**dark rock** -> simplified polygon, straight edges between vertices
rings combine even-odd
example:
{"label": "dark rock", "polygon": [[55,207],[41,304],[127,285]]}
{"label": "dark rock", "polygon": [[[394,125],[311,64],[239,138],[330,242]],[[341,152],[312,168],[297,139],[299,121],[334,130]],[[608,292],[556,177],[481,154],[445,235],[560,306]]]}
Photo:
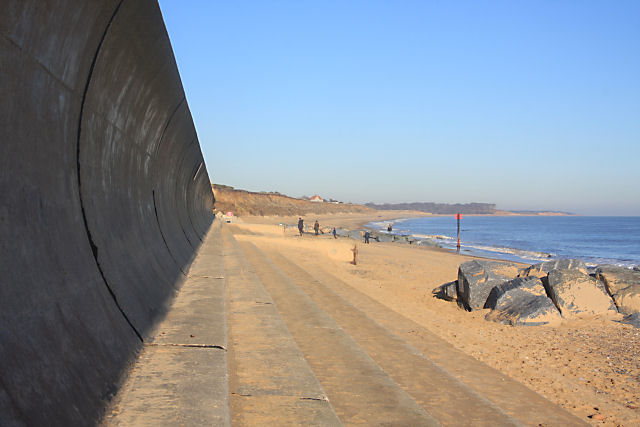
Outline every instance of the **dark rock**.
{"label": "dark rock", "polygon": [[634,313],[626,316],[619,322],[632,325],[637,328],[640,328],[640,313]]}
{"label": "dark rock", "polygon": [[350,237],[350,233],[351,231],[346,229],[340,228],[336,228],[336,235],[342,237]]}
{"label": "dark rock", "polygon": [[554,303],[564,317],[571,318],[581,315],[593,315],[617,311],[603,284],[594,278],[577,270],[553,270],[549,272],[545,285],[548,294],[552,299]]}
{"label": "dark rock", "polygon": [[596,277],[605,284],[606,289],[613,299],[619,311],[624,314],[640,313],[640,272],[614,265],[602,265],[597,267],[596,272]]}
{"label": "dark rock", "polygon": [[[353,239],[358,240],[362,240],[363,237],[365,232],[364,230],[352,230],[348,229],[336,228],[336,232],[337,236],[350,238]],[[370,239],[374,240],[374,238],[371,232],[370,233]],[[308,229],[312,232],[311,228]]]}
{"label": "dark rock", "polygon": [[444,284],[434,289],[433,293],[436,298],[442,299],[448,301],[452,301],[456,300],[457,296],[457,281],[453,281]]}
{"label": "dark rock", "polygon": [[485,308],[491,308],[492,312],[487,314],[486,319],[497,322],[514,325],[536,326],[561,321],[561,315],[551,300],[547,296],[542,281],[536,277],[527,277],[525,278],[517,278],[497,286],[493,288],[485,304]]}
{"label": "dark rock", "polygon": [[632,285],[625,288],[619,291],[615,294],[613,296],[614,301],[619,311],[624,314],[629,314],[640,313],[640,286],[636,285]]}
{"label": "dark rock", "polygon": [[506,294],[510,299],[500,301],[494,310],[486,315],[486,319],[500,323],[513,325],[532,326],[537,326],[559,322],[562,318],[560,313],[552,301],[549,297],[538,295],[533,295],[520,289],[516,288]]}
{"label": "dark rock", "polygon": [[533,265],[520,271],[519,277],[525,277],[530,276],[543,277],[553,270],[577,270],[587,275],[587,266],[582,260],[576,259],[558,259],[560,260],[547,261]]}
{"label": "dark rock", "polygon": [[459,267],[458,275],[457,298],[468,311],[483,308],[489,294],[494,287],[512,279],[516,277],[518,273],[518,265],[510,262],[487,261],[481,260],[475,260],[463,263]]}
{"label": "dark rock", "polygon": [[597,267],[596,272],[596,277],[605,284],[606,289],[613,299],[620,312],[624,314],[630,314],[640,312],[640,272],[614,265],[602,265]]}
{"label": "dark rock", "polygon": [[515,289],[520,289],[520,291],[533,295],[539,295],[546,296],[546,292],[542,282],[539,278],[531,276],[533,277],[517,278],[513,279],[496,286],[492,289],[485,303],[484,308],[494,309],[499,302],[505,299],[505,295],[508,294]]}
{"label": "dark rock", "polygon": [[441,247],[437,242],[432,239],[424,238],[422,239],[418,239],[416,242],[416,244],[422,246],[437,247]]}
{"label": "dark rock", "polygon": [[358,240],[360,240],[364,234],[364,232],[360,230],[344,230],[344,234],[342,234],[337,230],[338,235],[339,235],[352,238]]}
{"label": "dark rock", "polygon": [[599,280],[601,280],[605,285],[610,294],[612,295],[620,290],[632,285],[640,285],[640,272],[635,271],[627,268],[613,265],[601,265],[596,268],[596,274]]}

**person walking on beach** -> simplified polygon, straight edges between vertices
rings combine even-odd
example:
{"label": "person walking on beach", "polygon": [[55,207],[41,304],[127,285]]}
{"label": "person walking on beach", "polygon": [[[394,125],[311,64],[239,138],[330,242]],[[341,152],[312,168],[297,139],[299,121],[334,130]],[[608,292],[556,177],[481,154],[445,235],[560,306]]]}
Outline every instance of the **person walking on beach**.
{"label": "person walking on beach", "polygon": [[337,239],[337,232],[335,227],[334,226],[332,232],[334,239]]}
{"label": "person walking on beach", "polygon": [[317,236],[319,235],[319,224],[317,219],[314,224],[314,229],[316,237]]}
{"label": "person walking on beach", "polygon": [[369,244],[370,234],[370,232],[369,231],[365,231],[364,236],[364,243]]}
{"label": "person walking on beach", "polygon": [[303,219],[300,217],[298,221],[298,228],[300,236],[304,235],[303,234],[303,232],[304,226]]}

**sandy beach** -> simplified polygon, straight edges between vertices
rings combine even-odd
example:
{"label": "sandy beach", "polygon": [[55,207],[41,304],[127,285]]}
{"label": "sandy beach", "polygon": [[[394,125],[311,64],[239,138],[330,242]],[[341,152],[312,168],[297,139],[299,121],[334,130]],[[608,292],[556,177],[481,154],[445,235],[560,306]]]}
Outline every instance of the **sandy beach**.
{"label": "sandy beach", "polygon": [[[564,320],[558,326],[513,327],[484,320],[487,310],[468,312],[458,309],[457,304],[434,298],[433,288],[456,279],[459,264],[474,258],[437,248],[419,247],[398,243],[380,243],[373,241],[368,245],[346,238],[335,239],[329,234],[299,236],[295,225],[298,217],[237,217],[231,225],[235,230],[237,239],[251,241],[265,251],[277,250],[309,269],[327,271],[367,295],[428,329],[457,348],[522,383],[586,421],[594,425],[640,425],[640,331],[634,327],[616,322],[619,317],[594,317],[575,320]],[[358,228],[367,222],[415,216],[415,212],[379,211],[372,215],[357,213],[305,217],[305,223],[311,226],[317,218],[322,227]],[[353,244],[358,248],[358,265],[351,265]]]}

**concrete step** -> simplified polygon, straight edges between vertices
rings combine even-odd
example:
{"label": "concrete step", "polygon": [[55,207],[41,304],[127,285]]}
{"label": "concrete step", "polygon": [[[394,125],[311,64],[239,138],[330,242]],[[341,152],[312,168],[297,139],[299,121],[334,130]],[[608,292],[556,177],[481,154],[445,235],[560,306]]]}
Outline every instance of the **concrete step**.
{"label": "concrete step", "polygon": [[326,392],[337,415],[344,424],[432,426],[439,424],[419,403],[388,376],[381,368],[336,321],[321,308],[300,288],[251,243],[241,243],[241,247],[258,275],[264,287],[269,293],[292,335],[310,366]]}
{"label": "concrete step", "polygon": [[341,425],[324,391],[287,328],[271,296],[266,290],[250,264],[239,249],[235,240],[228,230],[223,230],[223,236],[228,306],[229,354],[231,424],[236,425]]}
{"label": "concrete step", "polygon": [[521,384],[458,350],[423,327],[367,296],[325,271],[314,268],[313,275],[278,252],[269,252],[268,256],[281,271],[293,280],[345,329],[372,357],[395,380],[443,424],[504,425],[511,424],[536,425],[586,425],[583,421]]}
{"label": "concrete step", "polygon": [[166,317],[157,327],[153,339],[145,344],[138,359],[106,415],[104,424],[110,426],[171,426],[182,425],[190,426],[211,425],[222,426],[230,424],[227,361],[227,343],[225,313],[225,287],[220,226],[215,224],[209,231],[183,285]]}
{"label": "concrete step", "polygon": [[399,425],[583,425],[582,421],[527,388],[461,352],[419,325],[355,289],[320,268],[308,270],[277,251],[264,252],[250,242],[237,242],[227,225],[215,224],[208,233],[168,314],[156,329],[152,340],[146,342],[140,356],[106,416],[104,425],[340,425],[344,424]]}
{"label": "concrete step", "polygon": [[314,269],[312,274],[279,253],[269,253],[277,265],[291,277],[298,281],[319,284],[329,289],[352,306],[405,342],[427,359],[455,378],[521,424],[537,426],[542,425],[587,425],[582,420],[527,387],[472,357],[460,351],[425,328],[350,286],[330,273],[320,269]]}

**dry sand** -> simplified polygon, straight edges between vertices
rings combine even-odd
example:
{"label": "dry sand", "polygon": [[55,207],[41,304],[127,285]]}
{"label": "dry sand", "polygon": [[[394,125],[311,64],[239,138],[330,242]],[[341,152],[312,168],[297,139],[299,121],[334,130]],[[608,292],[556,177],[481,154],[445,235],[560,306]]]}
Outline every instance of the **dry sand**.
{"label": "dry sand", "polygon": [[[243,217],[234,220],[239,228],[247,233],[236,238],[250,240],[265,250],[276,249],[308,269],[324,269],[383,304],[422,325],[466,353],[519,381],[593,425],[640,425],[640,329],[616,322],[610,317],[595,317],[562,321],[558,326],[522,327],[507,326],[484,320],[487,310],[464,312],[456,304],[434,298],[432,292],[435,287],[457,279],[458,264],[474,258],[435,248],[418,247],[397,243],[358,243],[358,265],[351,264],[354,241],[346,238],[334,239],[329,235],[299,237],[295,225],[298,217]],[[413,216],[411,212],[386,211],[373,214],[341,214],[304,218],[310,226],[317,218],[323,227],[357,228],[370,221]],[[292,226],[285,230],[279,223]]]}

